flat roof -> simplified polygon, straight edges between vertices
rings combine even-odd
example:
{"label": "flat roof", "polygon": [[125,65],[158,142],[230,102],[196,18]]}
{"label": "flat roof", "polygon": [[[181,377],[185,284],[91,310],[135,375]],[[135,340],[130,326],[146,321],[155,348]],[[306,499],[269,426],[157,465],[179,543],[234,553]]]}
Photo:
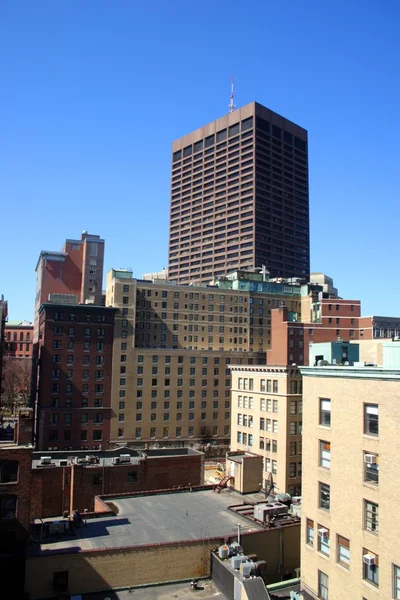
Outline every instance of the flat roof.
{"label": "flat roof", "polygon": [[131,600],[135,598],[142,600],[186,600],[192,596],[200,600],[209,600],[217,598],[217,600],[229,600],[228,597],[219,590],[211,580],[199,580],[199,589],[194,592],[191,590],[189,581],[162,585],[153,585],[149,586],[133,587],[132,591],[126,590],[122,590],[114,591],[110,590],[83,595],[89,600],[103,600],[108,597],[111,600]]}
{"label": "flat roof", "polygon": [[251,522],[235,512],[228,510],[228,506],[243,503],[243,496],[226,488],[219,494],[210,490],[183,492],[116,498],[108,502],[114,506],[119,513],[114,516],[100,518],[88,519],[85,526],[74,530],[74,535],[44,538],[39,549],[32,549],[32,554],[40,554],[47,551],[64,552],[73,552],[135,546],[149,544],[158,544],[214,537],[234,536],[238,524],[244,526],[246,531],[255,531],[266,530],[261,525]]}
{"label": "flat roof", "polygon": [[[130,455],[130,462],[119,463],[124,466],[131,464],[139,464],[140,460],[155,458],[183,456],[200,456],[204,454],[196,449],[188,448],[157,448],[137,450],[127,447],[122,446],[113,449],[102,451],[87,450],[53,451],[34,451],[32,457],[32,468],[43,468],[47,469],[62,466],[59,461],[66,461],[70,464],[72,458],[77,458],[82,466],[99,468],[100,467],[113,465],[113,459],[122,455]],[[44,465],[40,462],[43,457],[50,457],[51,461],[50,464]],[[90,460],[88,457],[96,457],[96,462]]]}

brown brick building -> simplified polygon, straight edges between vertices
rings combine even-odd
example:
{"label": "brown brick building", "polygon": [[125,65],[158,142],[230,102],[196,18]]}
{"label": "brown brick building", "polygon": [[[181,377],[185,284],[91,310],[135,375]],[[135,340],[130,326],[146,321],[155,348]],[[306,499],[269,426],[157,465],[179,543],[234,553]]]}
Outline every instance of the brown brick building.
{"label": "brown brick building", "polygon": [[36,401],[36,420],[35,429],[38,449],[68,450],[75,449],[103,449],[109,447],[110,431],[112,358],[115,309],[92,305],[75,305],[44,303],[39,310],[39,359]]}
{"label": "brown brick building", "polygon": [[271,321],[271,331],[272,343],[271,350],[267,352],[267,364],[284,365],[308,365],[308,358],[309,344],[328,341],[334,341],[339,337],[347,341],[359,340],[360,328],[359,324],[360,318],[361,304],[359,300],[350,300],[334,298],[324,298],[320,292],[312,292],[307,296],[302,297],[302,309],[299,315],[283,306],[276,310],[272,310]]}
{"label": "brown brick building", "polygon": [[172,148],[172,167],[169,254],[169,279],[181,283],[188,283],[192,281],[209,281],[236,269],[266,265],[272,276],[309,278],[308,136],[306,130],[257,103],[253,102],[175,141]]}
{"label": "brown brick building", "polygon": [[33,422],[31,409],[19,410],[17,423],[14,432],[14,439],[7,442],[0,442],[0,577],[3,582],[12,582],[13,598],[19,599],[23,597],[25,570],[25,549],[27,537],[29,532],[32,470],[32,428]]}
{"label": "brown brick building", "polygon": [[162,449],[146,450],[139,453],[131,449],[122,447],[114,450],[96,451],[88,456],[86,452],[34,452],[32,463],[32,497],[30,513],[31,519],[61,515],[66,511],[70,513],[74,510],[93,512],[95,496],[130,494],[138,492],[190,486],[199,486],[203,484],[204,454],[193,449]]}

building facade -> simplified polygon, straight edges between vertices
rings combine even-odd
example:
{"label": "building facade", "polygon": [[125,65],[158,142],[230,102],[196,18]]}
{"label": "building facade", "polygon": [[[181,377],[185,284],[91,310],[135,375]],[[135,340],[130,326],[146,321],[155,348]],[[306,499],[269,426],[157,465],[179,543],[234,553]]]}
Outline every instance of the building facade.
{"label": "building facade", "polygon": [[5,353],[16,358],[32,358],[33,350],[33,331],[34,327],[32,323],[25,321],[10,321],[5,325],[4,335]]}
{"label": "building facade", "polygon": [[301,495],[301,469],[302,451],[301,447],[302,421],[302,381],[300,373],[296,367],[276,366],[239,366],[235,365],[231,367],[232,376],[231,393],[232,418],[231,429],[231,450],[254,452],[263,457],[263,475],[262,488],[268,492],[283,493],[287,492],[294,496]]}
{"label": "building facade", "polygon": [[46,303],[41,305],[38,313],[39,319],[38,369],[36,391],[36,417],[35,430],[38,449],[66,450],[73,449],[105,449],[109,447],[110,431],[112,361],[115,309],[92,305],[74,305]]}
{"label": "building facade", "polygon": [[172,148],[172,167],[168,278],[181,284],[196,281],[209,281],[241,268],[266,266],[272,276],[309,278],[309,219],[307,131],[259,104],[253,102],[175,141]]}
{"label": "building facade", "polygon": [[233,364],[258,365],[265,363],[265,350],[271,346],[270,327],[271,309],[284,301],[295,310],[300,311],[301,285],[289,285],[263,280],[262,274],[246,272],[235,274],[217,282],[215,286],[179,286],[161,282],[150,282],[133,279],[131,270],[111,270],[107,277],[107,306],[116,307],[113,365],[111,442],[135,445],[158,442],[183,445],[200,444],[229,445],[231,416],[230,397],[231,381],[229,365]]}
{"label": "building facade", "polygon": [[105,241],[97,235],[92,235],[84,231],[79,240],[73,239],[66,239],[61,252],[41,251],[36,267],[35,327],[34,332],[34,340],[37,341],[38,333],[38,312],[42,303],[50,302],[79,303],[84,304],[88,303],[101,306],[102,302],[102,285]]}
{"label": "building facade", "polygon": [[379,598],[400,598],[400,566],[399,527],[395,513],[397,506],[398,457],[400,450],[398,427],[400,416],[400,370],[387,367],[322,366],[301,368],[304,385],[303,469],[302,508],[301,573],[303,587],[312,597],[327,600],[340,600],[344,597],[373,600]]}

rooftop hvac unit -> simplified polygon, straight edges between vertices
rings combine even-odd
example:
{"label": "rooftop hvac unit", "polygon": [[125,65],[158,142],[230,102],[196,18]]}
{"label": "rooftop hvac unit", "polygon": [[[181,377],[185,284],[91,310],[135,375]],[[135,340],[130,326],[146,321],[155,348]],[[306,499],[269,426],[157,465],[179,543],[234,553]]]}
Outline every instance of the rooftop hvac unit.
{"label": "rooftop hvac unit", "polygon": [[240,565],[240,572],[242,576],[246,578],[250,577],[253,570],[255,570],[255,565],[253,562],[247,561],[246,562],[242,562]]}
{"label": "rooftop hvac unit", "polygon": [[242,555],[236,555],[231,557],[231,567],[236,570],[238,570],[239,569],[242,562],[247,562],[247,557],[246,557]]}
{"label": "rooftop hvac unit", "polygon": [[235,555],[240,554],[243,552],[243,549],[241,545],[236,541],[235,541],[230,544],[230,551],[231,555]]}
{"label": "rooftop hvac unit", "polygon": [[376,464],[377,460],[375,459],[377,459],[376,455],[370,454],[365,454],[364,457],[364,462],[367,464]]}
{"label": "rooftop hvac unit", "polygon": [[276,515],[285,514],[288,512],[288,507],[284,504],[280,502],[272,502],[268,503],[261,503],[254,506],[254,518],[262,522],[266,520],[267,517],[276,516]]}
{"label": "rooftop hvac unit", "polygon": [[229,549],[228,545],[224,544],[226,545],[221,545],[218,550],[218,554],[221,559],[224,559],[229,557]]}
{"label": "rooftop hvac unit", "polygon": [[320,528],[319,527],[318,532],[319,537],[324,538],[326,538],[328,534],[328,529],[324,528]]}
{"label": "rooftop hvac unit", "polygon": [[113,457],[112,460],[112,464],[116,465],[120,463],[120,458],[118,457]]}
{"label": "rooftop hvac unit", "polygon": [[59,462],[59,466],[62,467],[68,466],[68,460],[60,460]]}
{"label": "rooftop hvac unit", "polygon": [[128,454],[121,454],[119,457],[119,462],[122,463],[130,463],[131,456]]}
{"label": "rooftop hvac unit", "polygon": [[43,465],[47,465],[51,464],[51,456],[43,456],[42,458],[41,456],[40,464]]}
{"label": "rooftop hvac unit", "polygon": [[363,562],[369,566],[371,566],[375,564],[375,556],[370,554],[367,554],[363,555]]}

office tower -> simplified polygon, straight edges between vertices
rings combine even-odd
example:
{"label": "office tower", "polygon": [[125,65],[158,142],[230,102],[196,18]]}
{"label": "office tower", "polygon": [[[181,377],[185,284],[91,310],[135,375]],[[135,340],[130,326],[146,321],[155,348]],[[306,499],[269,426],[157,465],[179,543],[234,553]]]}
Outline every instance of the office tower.
{"label": "office tower", "polygon": [[301,573],[302,585],[309,597],[336,600],[347,598],[400,598],[400,566],[399,525],[395,515],[398,499],[397,483],[399,479],[398,457],[400,450],[398,430],[400,385],[400,349],[396,343],[383,343],[383,359],[380,367],[333,365],[300,368],[303,378],[303,455]]}
{"label": "office tower", "polygon": [[172,170],[169,249],[169,279],[176,282],[209,281],[238,269],[265,266],[272,277],[292,277],[309,278],[309,224],[307,131],[259,104],[253,102],[175,141],[172,150]]}
{"label": "office tower", "polygon": [[231,389],[231,450],[254,452],[263,457],[263,481],[259,484],[268,493],[289,493],[295,496],[301,495],[301,449],[302,417],[302,382],[299,370],[294,366],[257,366],[233,365],[231,369],[232,380]]}

